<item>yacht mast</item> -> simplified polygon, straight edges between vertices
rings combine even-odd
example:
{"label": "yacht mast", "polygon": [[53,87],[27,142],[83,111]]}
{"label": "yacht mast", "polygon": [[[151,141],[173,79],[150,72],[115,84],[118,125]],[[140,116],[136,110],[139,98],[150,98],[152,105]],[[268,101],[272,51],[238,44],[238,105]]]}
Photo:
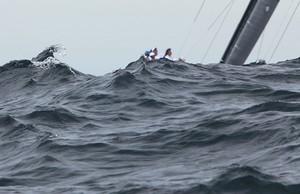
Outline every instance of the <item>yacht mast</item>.
{"label": "yacht mast", "polygon": [[245,62],[265,28],[268,22],[276,8],[280,0],[251,0],[235,32],[234,33],[232,38],[228,45],[222,58],[221,63],[231,64],[236,65],[241,65]]}

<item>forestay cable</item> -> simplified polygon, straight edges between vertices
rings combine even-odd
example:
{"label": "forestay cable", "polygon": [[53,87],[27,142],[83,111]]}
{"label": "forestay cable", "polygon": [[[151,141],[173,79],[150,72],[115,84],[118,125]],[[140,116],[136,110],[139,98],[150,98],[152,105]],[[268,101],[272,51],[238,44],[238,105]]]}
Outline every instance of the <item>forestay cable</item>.
{"label": "forestay cable", "polygon": [[221,23],[221,24],[218,29],[214,36],[214,37],[207,50],[203,58],[202,59],[201,63],[203,63],[203,62],[205,59],[210,49],[214,43],[220,31],[223,26],[223,25],[225,22],[233,6],[235,0],[233,0],[230,2],[230,6],[229,9],[228,9],[226,14]]}
{"label": "forestay cable", "polygon": [[188,40],[190,36],[194,26],[196,22],[197,21],[200,14],[204,6],[204,4],[206,0],[203,0],[203,1],[198,11],[196,16],[195,17],[193,22],[187,35],[179,51],[179,55],[181,55],[182,51],[185,46],[185,45]]}
{"label": "forestay cable", "polygon": [[300,1],[299,1],[289,21],[281,37],[280,38],[280,39],[277,44],[274,51],[271,56],[269,60],[270,61],[271,61],[273,57],[279,46],[279,45],[281,42],[287,30],[290,25],[290,24],[296,13],[299,7],[300,3]]}
{"label": "forestay cable", "polygon": [[232,7],[232,5],[234,1],[235,0],[232,0],[232,1],[228,3],[228,4],[217,17],[214,21],[210,26],[208,29],[208,32],[210,30],[221,17],[226,11],[231,5]]}
{"label": "forestay cable", "polygon": [[197,20],[203,7],[206,0],[204,0],[200,8],[199,9],[197,14],[195,18],[193,23],[195,23]]}
{"label": "forestay cable", "polygon": [[208,32],[211,30],[211,29],[222,16],[231,5],[234,1],[235,0],[230,0],[232,1],[228,3],[228,4],[217,17],[207,30],[205,35],[201,37],[201,39],[195,44],[194,45],[187,54],[186,58],[187,57],[191,56],[190,55],[200,43],[205,37],[207,37]]}

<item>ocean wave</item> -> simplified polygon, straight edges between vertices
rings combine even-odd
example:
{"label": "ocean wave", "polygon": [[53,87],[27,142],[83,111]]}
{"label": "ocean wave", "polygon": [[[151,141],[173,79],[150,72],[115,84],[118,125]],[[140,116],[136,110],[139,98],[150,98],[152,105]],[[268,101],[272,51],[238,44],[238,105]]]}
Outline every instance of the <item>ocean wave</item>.
{"label": "ocean wave", "polygon": [[80,118],[75,115],[69,111],[65,109],[61,108],[53,108],[55,109],[47,110],[41,110],[35,111],[25,116],[25,118],[29,119],[30,120],[37,120],[41,122],[53,122],[57,123],[72,122],[80,122]]}
{"label": "ocean wave", "polygon": [[133,84],[137,82],[136,78],[135,77],[132,73],[125,71],[126,72],[121,72],[117,71],[119,72],[115,73],[116,74],[116,78],[113,79],[111,85],[115,88],[120,88],[124,89],[129,88],[134,86]]}
{"label": "ocean wave", "polygon": [[258,113],[271,111],[288,112],[296,112],[300,111],[300,104],[297,102],[290,102],[274,101],[272,102],[266,102],[261,104],[255,105],[244,110],[243,113],[253,114]]}
{"label": "ocean wave", "polygon": [[226,172],[225,172],[214,180],[207,184],[199,184],[191,188],[185,190],[175,191],[174,194],[181,193],[196,194],[232,194],[236,193],[251,194],[255,193],[272,194],[294,194],[299,193],[300,189],[300,185],[298,184],[287,185],[279,182],[278,178],[267,174],[262,173],[258,168],[246,166],[244,167],[239,167],[230,169]]}
{"label": "ocean wave", "polygon": [[213,190],[214,190],[220,193],[254,193],[277,194],[275,193],[282,194],[297,194],[300,190],[300,185],[286,185],[279,182],[278,178],[274,177],[274,176],[262,173],[259,169],[247,166],[241,167],[231,169],[226,172],[216,179],[212,186]]}
{"label": "ocean wave", "polygon": [[300,135],[299,128],[300,120],[298,113],[300,109],[299,102],[300,80],[299,59],[291,60],[275,64],[236,66],[225,64],[194,64],[162,59],[149,61],[142,57],[125,68],[102,76],[96,76],[84,74],[61,62],[55,58],[55,52],[65,52],[57,45],[48,48],[31,60],[14,60],[0,67],[0,150],[2,156],[0,160],[0,193],[163,193],[172,193],[251,194],[256,193],[269,194],[299,194],[299,145]]}

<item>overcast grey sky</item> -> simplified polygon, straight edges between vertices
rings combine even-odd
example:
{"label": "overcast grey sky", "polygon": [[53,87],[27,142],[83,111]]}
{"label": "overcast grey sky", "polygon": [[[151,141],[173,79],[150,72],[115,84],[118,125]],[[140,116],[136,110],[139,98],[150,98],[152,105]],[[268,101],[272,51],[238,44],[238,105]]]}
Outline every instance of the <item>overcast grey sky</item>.
{"label": "overcast grey sky", "polygon": [[[0,0],[1,27],[0,66],[14,59],[30,59],[36,55],[45,48],[54,44],[62,44],[67,50],[67,56],[58,58],[81,72],[96,75],[103,75],[119,68],[125,68],[127,64],[138,59],[144,51],[153,47],[158,47],[159,52],[164,52],[168,47],[172,48],[174,57],[184,56],[188,62],[215,63],[219,61],[244,11],[250,0],[236,0],[215,42],[212,46],[206,58],[202,61],[203,57],[209,46],[221,22],[221,18],[209,32],[208,28],[231,0],[207,0],[199,17],[182,52],[179,53],[181,47],[190,30],[198,10],[202,4],[203,0],[107,0]],[[284,28],[278,29],[291,2],[294,9],[299,0],[281,0],[265,32],[261,52],[257,52],[259,47],[255,48],[248,61],[253,61],[260,57],[268,60],[276,44],[272,46],[273,37],[278,30],[282,32]],[[271,62],[276,62],[282,60],[299,57],[300,47],[298,40],[300,29],[300,9],[293,20],[284,38]],[[289,21],[287,17],[284,26]],[[292,13],[293,9],[289,13],[289,17]]]}

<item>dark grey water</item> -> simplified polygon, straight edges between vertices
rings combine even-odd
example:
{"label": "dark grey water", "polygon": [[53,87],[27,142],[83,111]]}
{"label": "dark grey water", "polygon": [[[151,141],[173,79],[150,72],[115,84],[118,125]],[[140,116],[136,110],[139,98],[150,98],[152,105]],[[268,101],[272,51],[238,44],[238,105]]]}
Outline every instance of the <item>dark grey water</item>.
{"label": "dark grey water", "polygon": [[296,59],[275,64],[239,66],[219,64],[206,65],[175,62],[161,60],[149,62],[141,59],[130,64],[125,68],[103,76],[86,75],[52,58],[51,48],[33,60],[13,61],[0,67],[0,193],[97,193],[132,194],[136,193],[213,194],[300,194],[300,60]]}

